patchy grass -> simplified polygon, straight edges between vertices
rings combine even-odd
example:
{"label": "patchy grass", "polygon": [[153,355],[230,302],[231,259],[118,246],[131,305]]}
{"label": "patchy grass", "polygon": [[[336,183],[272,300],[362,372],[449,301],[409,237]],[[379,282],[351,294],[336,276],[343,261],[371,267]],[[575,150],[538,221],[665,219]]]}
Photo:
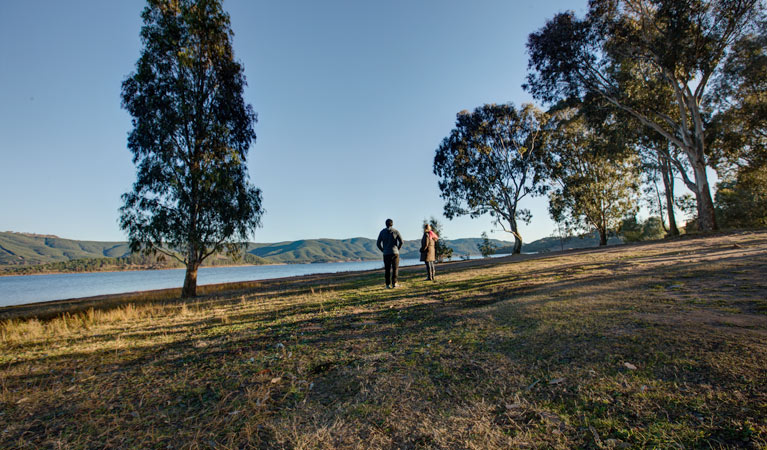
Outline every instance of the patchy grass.
{"label": "patchy grass", "polygon": [[519,260],[511,258],[439,266],[437,283],[426,282],[418,269],[404,270],[402,288],[384,290],[381,274],[334,275],[264,284],[234,293],[213,293],[190,302],[158,301],[70,313],[49,320],[11,319],[0,324],[0,448],[451,448],[767,448],[767,281],[767,232],[749,232],[642,245],[616,247]]}

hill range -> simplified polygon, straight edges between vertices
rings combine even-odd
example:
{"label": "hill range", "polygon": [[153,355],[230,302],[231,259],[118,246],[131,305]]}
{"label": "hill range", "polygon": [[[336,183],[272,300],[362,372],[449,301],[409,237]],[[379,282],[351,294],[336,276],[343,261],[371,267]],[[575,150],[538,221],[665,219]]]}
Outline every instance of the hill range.
{"label": "hill range", "polygon": [[[109,241],[85,241],[65,239],[57,236],[10,232],[0,232],[0,266],[24,266],[63,263],[76,260],[103,259],[125,260],[132,257],[127,242]],[[375,260],[381,258],[374,239],[357,237],[348,239],[311,239],[273,243],[249,243],[245,251],[246,257],[243,262],[251,264],[314,263],[327,262]],[[548,237],[523,245],[523,252],[534,253],[576,248],[595,247],[599,242],[593,238],[571,238],[563,242],[559,238]],[[454,250],[453,259],[459,259],[465,256],[478,254],[478,246],[483,240],[479,238],[464,238],[460,239],[446,240],[447,245]],[[403,258],[418,258],[419,240],[406,240],[401,253]],[[512,242],[490,239],[498,248],[497,253],[511,253]],[[227,263],[222,254],[219,263]]]}

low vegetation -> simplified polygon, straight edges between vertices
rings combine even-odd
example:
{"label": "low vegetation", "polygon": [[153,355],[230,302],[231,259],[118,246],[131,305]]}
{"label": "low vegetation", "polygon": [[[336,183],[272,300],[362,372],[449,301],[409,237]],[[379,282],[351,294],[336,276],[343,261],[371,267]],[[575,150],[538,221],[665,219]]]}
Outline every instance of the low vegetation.
{"label": "low vegetation", "polygon": [[133,303],[110,309],[64,314],[50,320],[7,320],[0,325],[0,448],[368,448],[764,448],[767,444],[767,374],[763,368],[767,357],[767,232],[746,232],[537,256],[527,255],[439,265],[437,283],[425,282],[420,268],[405,269],[401,289],[385,290],[380,273],[329,275],[263,283],[247,290],[206,295],[195,300]]}

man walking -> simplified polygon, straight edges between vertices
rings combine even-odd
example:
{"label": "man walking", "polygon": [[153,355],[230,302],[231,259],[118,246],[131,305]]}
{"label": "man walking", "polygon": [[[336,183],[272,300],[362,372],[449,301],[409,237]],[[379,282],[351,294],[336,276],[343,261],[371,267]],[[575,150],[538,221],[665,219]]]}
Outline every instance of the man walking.
{"label": "man walking", "polygon": [[393,219],[386,219],[386,228],[380,231],[377,241],[377,246],[383,253],[386,287],[391,288],[397,287],[397,283],[399,260],[399,250],[402,246],[403,242],[399,232],[393,227]]}

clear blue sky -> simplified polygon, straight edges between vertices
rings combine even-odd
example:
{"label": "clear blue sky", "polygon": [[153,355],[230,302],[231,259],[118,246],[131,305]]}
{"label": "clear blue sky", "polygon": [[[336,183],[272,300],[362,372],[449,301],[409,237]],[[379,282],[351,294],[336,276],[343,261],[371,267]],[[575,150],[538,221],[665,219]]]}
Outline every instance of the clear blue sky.
{"label": "clear blue sky", "polygon": [[[442,204],[432,166],[435,149],[453,127],[456,113],[485,103],[530,102],[530,96],[521,89],[527,68],[526,37],[556,13],[570,8],[582,15],[586,0],[518,2],[508,0],[375,2],[354,0],[284,1],[226,0],[223,7],[231,14],[236,58],[243,63],[248,81],[245,98],[258,111],[257,140],[249,152],[249,170],[253,183],[263,190],[266,213],[253,241],[268,242],[314,238],[375,237],[389,216],[406,239],[418,239],[423,218],[441,217],[448,238],[475,237],[494,228],[490,218],[446,220],[442,215]],[[126,240],[117,224],[120,195],[130,189],[136,174],[126,143],[131,118],[120,106],[120,83],[132,71],[139,54],[142,1],[67,0],[0,2],[0,231],[36,232],[83,240]],[[521,231],[527,242],[552,234],[544,198],[523,203],[533,211],[533,221]],[[498,230],[489,236],[510,241],[510,236]]]}

